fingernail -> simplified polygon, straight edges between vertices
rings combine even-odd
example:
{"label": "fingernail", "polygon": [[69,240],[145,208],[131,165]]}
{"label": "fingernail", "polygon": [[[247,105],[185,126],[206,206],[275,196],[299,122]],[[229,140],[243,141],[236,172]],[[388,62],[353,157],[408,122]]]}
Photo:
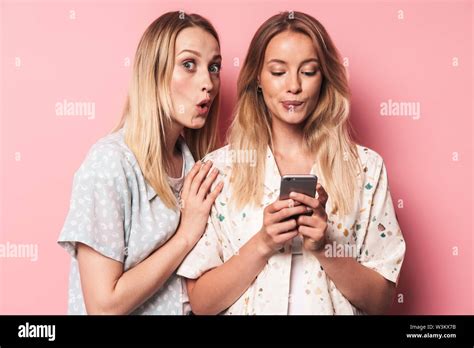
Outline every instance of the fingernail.
{"label": "fingernail", "polygon": [[311,207],[310,207],[306,207],[306,209],[308,212],[313,210],[312,209]]}
{"label": "fingernail", "polygon": [[294,192],[292,192],[288,195],[291,197],[295,197],[296,195],[296,193]]}

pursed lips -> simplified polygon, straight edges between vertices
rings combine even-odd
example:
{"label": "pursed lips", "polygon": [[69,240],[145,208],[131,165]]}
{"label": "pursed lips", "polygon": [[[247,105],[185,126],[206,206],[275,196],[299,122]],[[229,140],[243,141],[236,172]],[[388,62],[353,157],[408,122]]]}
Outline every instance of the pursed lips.
{"label": "pursed lips", "polygon": [[286,109],[295,108],[305,103],[303,101],[289,100],[285,100],[281,102],[282,104]]}
{"label": "pursed lips", "polygon": [[196,105],[197,110],[200,115],[202,115],[206,114],[209,110],[211,102],[211,99],[208,97],[202,100],[197,104]]}

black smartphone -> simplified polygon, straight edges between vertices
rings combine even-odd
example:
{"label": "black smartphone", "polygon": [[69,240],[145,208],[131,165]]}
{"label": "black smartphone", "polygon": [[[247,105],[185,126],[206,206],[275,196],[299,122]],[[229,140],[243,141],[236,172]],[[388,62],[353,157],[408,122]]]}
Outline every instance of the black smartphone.
{"label": "black smartphone", "polygon": [[[289,195],[292,192],[302,193],[311,197],[315,197],[316,191],[316,187],[318,179],[316,175],[296,175],[285,175],[281,178],[280,193],[279,200],[285,200],[290,198]],[[312,213],[310,212],[306,215],[311,215]]]}
{"label": "black smartphone", "polygon": [[280,195],[280,200],[289,199],[289,193],[294,192],[301,193],[313,197],[315,197],[317,181],[318,179],[316,175],[285,175],[281,178]]}

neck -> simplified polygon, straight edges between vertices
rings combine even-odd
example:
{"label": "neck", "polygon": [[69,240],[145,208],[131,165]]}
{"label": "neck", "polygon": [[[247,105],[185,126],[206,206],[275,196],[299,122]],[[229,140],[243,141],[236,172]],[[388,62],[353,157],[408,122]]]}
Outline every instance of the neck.
{"label": "neck", "polygon": [[285,157],[290,156],[292,157],[296,155],[296,156],[300,157],[302,153],[307,153],[304,145],[303,130],[301,125],[290,125],[286,123],[281,122],[274,118],[272,124],[273,151],[275,155],[284,155]]}
{"label": "neck", "polygon": [[176,145],[179,137],[184,127],[172,120],[171,124],[165,127],[165,132],[164,132],[166,136],[165,142],[166,148],[166,154],[168,158],[168,159],[172,159],[173,157],[176,153]]}

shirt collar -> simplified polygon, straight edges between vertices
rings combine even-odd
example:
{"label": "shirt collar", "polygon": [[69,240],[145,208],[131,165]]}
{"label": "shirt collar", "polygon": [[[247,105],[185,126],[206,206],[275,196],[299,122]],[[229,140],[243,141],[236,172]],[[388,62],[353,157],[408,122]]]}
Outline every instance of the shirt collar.
{"label": "shirt collar", "polygon": [[[184,176],[186,176],[193,166],[195,161],[191,152],[184,139],[185,138],[179,137],[178,140],[178,145],[183,155],[183,164],[185,168]],[[147,193],[147,197],[149,201],[153,199],[157,194],[156,193],[152,186],[145,180],[146,184]]]}
{"label": "shirt collar", "polygon": [[[264,182],[264,186],[268,191],[265,193],[272,192],[279,192],[280,188],[281,175],[278,168],[277,164],[272,151],[268,145],[267,150],[265,158],[265,167]],[[311,170],[309,174],[313,174],[317,175],[316,170],[317,165],[315,160],[312,166]]]}

